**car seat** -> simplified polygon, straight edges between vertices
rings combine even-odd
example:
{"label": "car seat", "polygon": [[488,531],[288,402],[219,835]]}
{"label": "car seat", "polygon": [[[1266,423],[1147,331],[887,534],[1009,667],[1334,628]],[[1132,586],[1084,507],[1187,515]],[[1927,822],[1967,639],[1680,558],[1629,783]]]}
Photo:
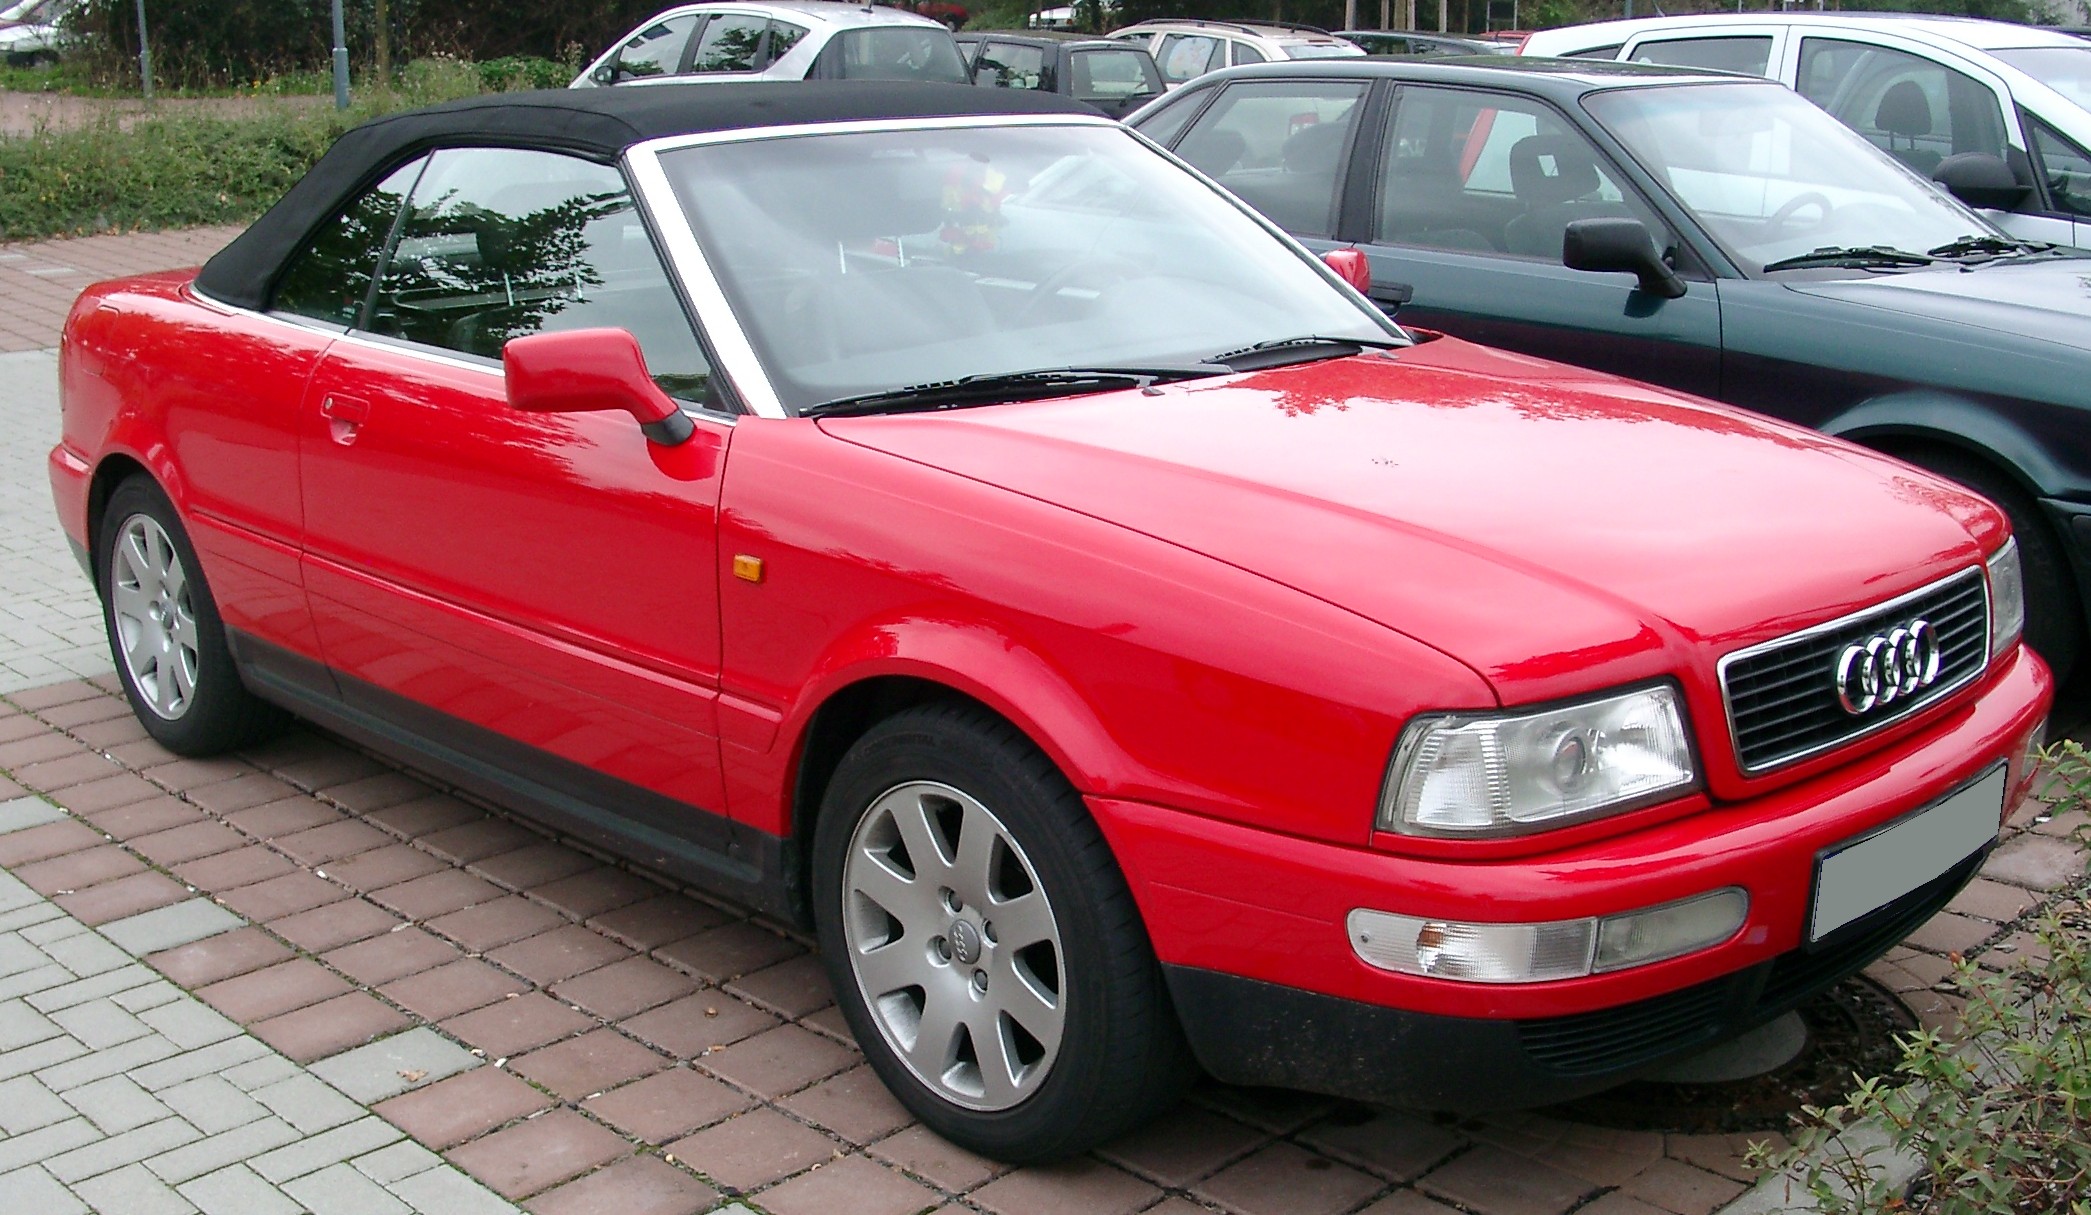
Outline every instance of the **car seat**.
{"label": "car seat", "polygon": [[1598,192],[1603,182],[1592,154],[1577,136],[1566,134],[1536,134],[1519,139],[1509,150],[1508,167],[1513,193],[1525,212],[1508,220],[1503,231],[1509,254],[1551,259],[1560,258],[1566,225],[1575,219],[1630,216],[1630,212],[1620,204],[1592,196]]}
{"label": "car seat", "polygon": [[[1931,106],[1921,87],[1915,81],[1904,79],[1889,87],[1883,94],[1875,114],[1875,127],[1888,136],[1888,153],[1928,179],[1943,159],[1940,153],[1916,147],[1915,139],[1930,135],[1933,130]],[[1896,147],[1897,138],[1909,141],[1906,147]]]}

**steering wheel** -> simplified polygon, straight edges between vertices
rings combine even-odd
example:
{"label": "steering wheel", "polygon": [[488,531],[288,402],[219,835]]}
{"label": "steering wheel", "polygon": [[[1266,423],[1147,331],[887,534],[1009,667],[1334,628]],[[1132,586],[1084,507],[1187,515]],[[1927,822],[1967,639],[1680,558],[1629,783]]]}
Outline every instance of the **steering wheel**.
{"label": "steering wheel", "polygon": [[1098,254],[1081,258],[1051,273],[1036,285],[1013,319],[1019,325],[1027,323],[1065,288],[1077,283],[1092,282],[1101,287],[1148,274],[1148,270],[1127,258],[1117,254]]}
{"label": "steering wheel", "polygon": [[1793,225],[1793,216],[1808,206],[1815,206],[1821,214],[1806,227],[1811,228],[1820,227],[1828,218],[1835,206],[1826,195],[1819,192],[1809,191],[1794,196],[1779,206],[1765,221],[1767,227],[1777,229]]}

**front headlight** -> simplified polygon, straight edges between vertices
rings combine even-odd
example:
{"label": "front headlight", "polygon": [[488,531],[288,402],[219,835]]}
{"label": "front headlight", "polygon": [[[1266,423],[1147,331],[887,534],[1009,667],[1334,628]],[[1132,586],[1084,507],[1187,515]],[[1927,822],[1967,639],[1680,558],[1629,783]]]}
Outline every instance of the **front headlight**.
{"label": "front headlight", "polygon": [[1383,830],[1422,836],[1477,838],[1522,834],[1651,803],[1692,788],[1697,779],[1677,689],[1659,685],[1545,710],[1498,714],[1448,714],[1417,717],[1403,733],[1383,788],[1377,825]]}
{"label": "front headlight", "polygon": [[1990,656],[1992,661],[2018,642],[2023,635],[2025,620],[2025,596],[2019,555],[2014,536],[1987,561],[1991,619],[1991,635]]}

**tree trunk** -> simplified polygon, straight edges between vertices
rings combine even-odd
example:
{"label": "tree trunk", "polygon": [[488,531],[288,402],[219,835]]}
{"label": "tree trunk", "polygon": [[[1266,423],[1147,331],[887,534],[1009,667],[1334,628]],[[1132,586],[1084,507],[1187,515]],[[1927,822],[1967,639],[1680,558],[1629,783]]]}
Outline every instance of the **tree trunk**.
{"label": "tree trunk", "polygon": [[376,73],[381,85],[389,85],[391,78],[391,46],[388,7],[388,0],[374,0],[374,44]]}

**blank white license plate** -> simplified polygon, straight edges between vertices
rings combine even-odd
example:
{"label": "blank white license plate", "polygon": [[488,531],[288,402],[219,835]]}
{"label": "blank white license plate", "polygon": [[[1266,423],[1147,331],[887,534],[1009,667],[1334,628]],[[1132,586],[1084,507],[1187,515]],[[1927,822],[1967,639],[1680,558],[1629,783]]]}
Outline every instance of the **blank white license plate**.
{"label": "blank white license plate", "polygon": [[1999,830],[2006,779],[2005,766],[1999,765],[1938,802],[1857,840],[1845,843],[1818,858],[1809,942],[1819,941],[1849,923],[1929,883],[1994,840]]}

